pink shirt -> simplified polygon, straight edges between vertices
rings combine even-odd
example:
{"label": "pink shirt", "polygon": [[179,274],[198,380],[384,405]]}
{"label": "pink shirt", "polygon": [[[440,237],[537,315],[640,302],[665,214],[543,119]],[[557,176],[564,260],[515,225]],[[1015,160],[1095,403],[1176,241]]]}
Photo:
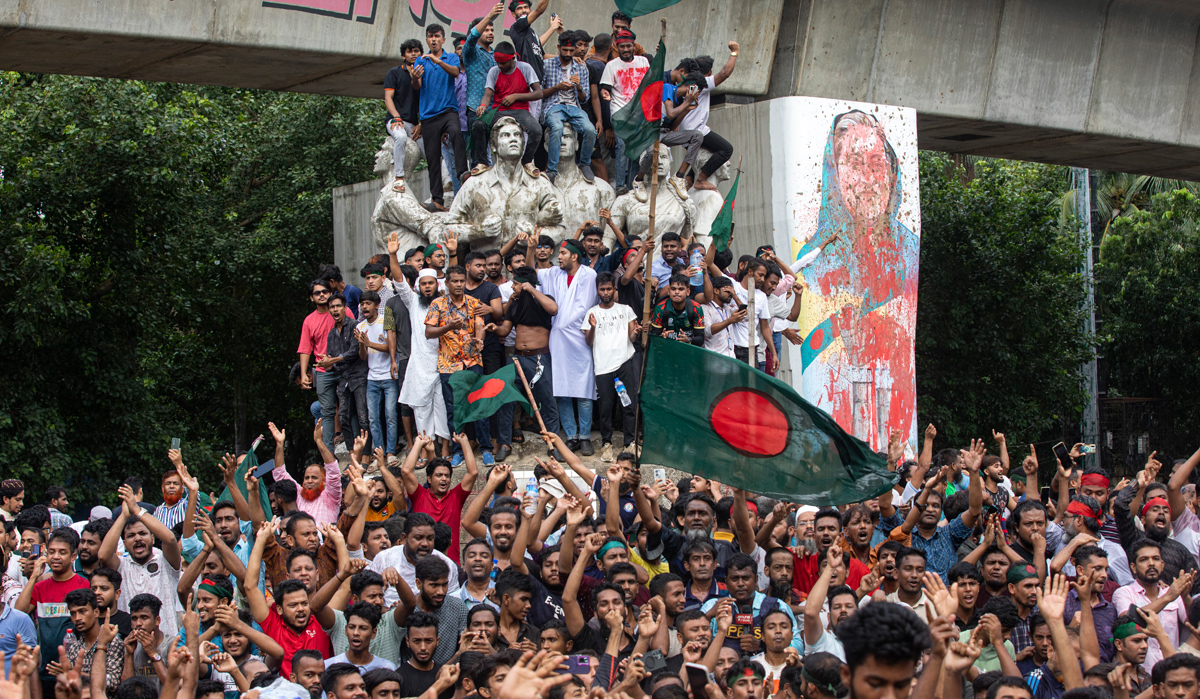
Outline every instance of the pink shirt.
{"label": "pink shirt", "polygon": [[[1175,647],[1179,646],[1179,627],[1187,623],[1187,611],[1181,596],[1168,604],[1158,615],[1161,625]],[[1125,614],[1131,605],[1143,607],[1151,603],[1140,583],[1136,579],[1133,583],[1118,588],[1113,594],[1112,601],[1116,607],[1118,615]],[[1155,664],[1164,658],[1157,639],[1149,638],[1147,655],[1142,667],[1149,673]],[[1167,594],[1169,586],[1159,582],[1159,595]]]}
{"label": "pink shirt", "polygon": [[272,471],[272,475],[276,482],[283,480],[289,480],[296,484],[298,490],[297,503],[297,508],[313,517],[318,524],[332,524],[337,522],[340,509],[341,497],[341,475],[339,463],[335,461],[324,465],[326,476],[325,488],[315,500],[309,501],[303,497],[301,484],[296,482],[282,463]]}
{"label": "pink shirt", "polygon": [[[298,354],[306,354],[314,356],[309,366],[314,367],[316,372],[325,372],[324,368],[317,366],[315,361],[326,354],[327,339],[330,331],[334,326],[335,322],[331,313],[321,313],[314,309],[303,321],[301,336],[297,351]],[[345,316],[351,320],[355,319],[353,314],[348,308]]]}

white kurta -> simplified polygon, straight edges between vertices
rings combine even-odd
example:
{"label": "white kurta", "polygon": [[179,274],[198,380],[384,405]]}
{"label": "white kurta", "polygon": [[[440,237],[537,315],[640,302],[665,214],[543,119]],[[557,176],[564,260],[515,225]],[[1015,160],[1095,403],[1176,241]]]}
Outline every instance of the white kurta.
{"label": "white kurta", "polygon": [[426,338],[424,320],[428,310],[420,305],[418,294],[405,282],[395,283],[396,292],[409,311],[412,329],[410,354],[398,402],[413,407],[417,430],[446,438],[450,436],[437,366],[438,338]]}
{"label": "white kurta", "polygon": [[542,292],[554,298],[558,306],[558,312],[553,318],[549,341],[549,348],[552,359],[554,396],[595,400],[596,396],[592,351],[580,329],[585,314],[597,301],[595,270],[581,265],[569,285],[567,273],[558,267],[537,270]]}

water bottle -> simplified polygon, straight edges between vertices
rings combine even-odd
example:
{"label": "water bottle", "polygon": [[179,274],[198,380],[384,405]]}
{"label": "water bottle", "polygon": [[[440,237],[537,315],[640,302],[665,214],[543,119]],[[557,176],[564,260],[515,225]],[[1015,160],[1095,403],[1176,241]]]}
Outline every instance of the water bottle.
{"label": "water bottle", "polygon": [[538,482],[535,476],[531,476],[528,481],[526,487],[526,494],[530,496],[534,501],[535,504],[533,504],[525,508],[525,514],[526,514],[532,517],[535,511],[538,494]]}
{"label": "water bottle", "polygon": [[618,378],[614,378],[615,389],[621,402],[622,406],[627,407],[631,405],[631,399],[623,382]]}
{"label": "water bottle", "polygon": [[[704,256],[698,247],[692,253],[689,260],[690,266],[699,267],[703,268]],[[704,273],[702,268],[701,271],[691,277],[690,282],[691,286],[698,287],[702,287],[704,282]]]}

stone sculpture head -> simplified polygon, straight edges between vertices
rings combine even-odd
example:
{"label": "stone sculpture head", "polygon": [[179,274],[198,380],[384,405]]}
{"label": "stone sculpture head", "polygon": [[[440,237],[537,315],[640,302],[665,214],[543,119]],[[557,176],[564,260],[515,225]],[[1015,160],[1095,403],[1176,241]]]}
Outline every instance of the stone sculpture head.
{"label": "stone sculpture head", "polygon": [[[658,176],[660,183],[665,181],[671,174],[671,154],[670,147],[660,146],[659,150],[658,165]],[[653,155],[653,148],[648,148],[643,154],[640,163],[642,173],[648,173]],[[646,181],[649,182],[648,176]]]}
{"label": "stone sculpture head", "polygon": [[524,133],[519,123],[511,117],[500,117],[492,127],[490,142],[491,147],[498,159],[509,161],[519,161],[524,149]]}

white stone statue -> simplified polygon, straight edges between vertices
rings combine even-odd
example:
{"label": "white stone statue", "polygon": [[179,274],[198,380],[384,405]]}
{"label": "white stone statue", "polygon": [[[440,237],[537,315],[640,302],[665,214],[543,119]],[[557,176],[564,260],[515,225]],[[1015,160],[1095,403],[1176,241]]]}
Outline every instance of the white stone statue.
{"label": "white stone statue", "polygon": [[[711,226],[723,207],[724,197],[719,191],[693,188],[688,193],[695,205],[697,213],[693,228],[695,235],[695,240],[707,247],[711,241]],[[713,184],[717,185],[730,179],[733,166],[728,159],[714,174],[713,179],[708,180]],[[696,168],[702,168],[713,155],[709,150],[701,149],[696,162]]]}
{"label": "white stone statue", "polygon": [[[559,191],[563,217],[562,232],[570,238],[580,225],[589,220],[598,220],[598,211],[603,208],[611,208],[616,197],[615,192],[611,185],[601,178],[595,178],[591,184],[584,178],[575,161],[575,156],[579,147],[579,139],[576,133],[569,125],[565,123],[562,136],[558,176],[554,184]],[[615,241],[615,236],[609,228],[605,228],[604,244],[611,249]],[[561,237],[555,237],[555,243],[561,242]]]}
{"label": "white stone statue", "polygon": [[[393,139],[389,134],[376,154],[374,172],[383,178],[384,182],[371,219],[371,230],[380,250],[386,250],[388,234],[395,230],[399,233],[402,252],[414,247],[424,247],[433,241],[439,241],[445,238],[444,213],[432,213],[425,209],[413,194],[412,177],[407,178],[408,185],[403,193],[394,191]],[[410,138],[406,144],[405,173],[413,173],[422,156],[419,146]],[[452,191],[447,177],[446,192]]]}
{"label": "white stone statue", "polygon": [[[655,242],[657,249],[661,249],[661,237],[668,232],[675,232],[685,239],[692,235],[697,214],[696,205],[684,190],[681,180],[672,177],[670,148],[660,147],[658,162],[658,192],[656,198],[655,221]],[[649,227],[649,210],[650,189],[649,182],[635,182],[634,187],[627,193],[616,198],[611,208],[612,217],[615,224],[624,230],[626,235],[635,235],[643,239]],[[648,173],[650,160],[653,156],[653,149],[647,149],[642,159],[642,171]]]}
{"label": "white stone statue", "polygon": [[445,220],[446,226],[454,230],[460,242],[469,240],[472,249],[498,248],[521,232],[533,233],[541,226],[541,233],[561,241],[564,235],[562,210],[559,190],[532,166],[522,166],[521,159],[524,143],[524,133],[519,123],[511,117],[500,117],[494,124],[490,136],[493,164],[492,168],[478,167],[456,195]]}

